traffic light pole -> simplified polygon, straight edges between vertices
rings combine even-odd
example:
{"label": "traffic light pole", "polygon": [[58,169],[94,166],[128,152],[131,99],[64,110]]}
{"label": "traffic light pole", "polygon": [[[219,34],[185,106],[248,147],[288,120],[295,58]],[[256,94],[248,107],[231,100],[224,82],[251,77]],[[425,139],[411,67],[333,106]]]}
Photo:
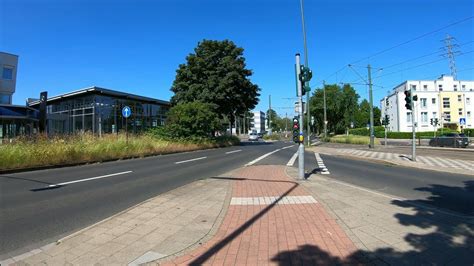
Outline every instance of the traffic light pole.
{"label": "traffic light pole", "polygon": [[323,120],[324,128],[324,137],[326,140],[327,136],[327,122],[326,105],[326,96],[325,85],[325,81],[323,81],[323,103],[324,121]]}
{"label": "traffic light pole", "polygon": [[[298,153],[298,160],[299,176],[300,180],[305,178],[304,163],[304,150],[305,150],[304,146],[303,129],[304,119],[302,95],[302,83],[298,79],[297,83],[298,95],[298,106],[300,126],[299,131],[300,129],[300,139]],[[297,77],[301,76],[300,75],[301,70],[300,65],[300,55],[298,52],[296,55],[296,65]]]}
{"label": "traffic light pole", "polygon": [[410,88],[411,105],[412,115],[412,161],[416,161],[416,131],[415,126],[416,128],[415,116],[416,118],[415,111],[415,105],[413,99],[413,90],[414,89]]}

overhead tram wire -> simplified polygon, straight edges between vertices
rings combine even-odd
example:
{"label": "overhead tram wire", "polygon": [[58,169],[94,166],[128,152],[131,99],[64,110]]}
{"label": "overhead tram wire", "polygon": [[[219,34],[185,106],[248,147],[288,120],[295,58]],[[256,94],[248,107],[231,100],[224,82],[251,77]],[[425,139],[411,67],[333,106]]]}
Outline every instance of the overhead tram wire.
{"label": "overhead tram wire", "polygon": [[[442,48],[438,49],[440,50],[434,52],[419,56],[412,58],[396,63],[393,64],[385,67],[380,67],[385,70],[385,69],[394,67],[400,65],[423,58],[433,55],[438,54],[441,52]],[[463,46],[474,42],[474,41],[471,41],[458,45],[458,47],[462,47]]]}
{"label": "overhead tram wire", "polygon": [[[413,69],[427,65],[436,63],[445,60],[445,58],[441,58],[439,59],[425,63],[418,65],[406,68],[396,71],[381,75],[376,78],[379,78],[384,77],[390,75],[391,75],[402,72],[404,71]],[[470,50],[472,51],[464,52],[458,55],[459,56],[465,55],[470,53],[474,52],[474,50]]]}
{"label": "overhead tram wire", "polygon": [[423,38],[432,34],[439,32],[443,30],[462,23],[472,19],[474,18],[474,16],[471,16],[452,23],[440,28],[433,30],[429,32],[408,40],[404,42],[398,44],[375,53],[366,57],[362,58],[351,63],[351,64],[355,64],[360,62],[374,57],[392,50],[399,47],[415,41]]}

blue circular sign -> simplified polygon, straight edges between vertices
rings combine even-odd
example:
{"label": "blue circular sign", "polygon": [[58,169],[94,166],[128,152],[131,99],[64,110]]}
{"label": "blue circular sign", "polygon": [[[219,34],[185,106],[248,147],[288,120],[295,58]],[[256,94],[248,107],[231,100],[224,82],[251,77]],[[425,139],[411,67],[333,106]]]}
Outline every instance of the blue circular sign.
{"label": "blue circular sign", "polygon": [[126,118],[130,117],[132,112],[131,113],[131,108],[129,106],[125,106],[124,108],[123,106],[122,113],[123,117]]}

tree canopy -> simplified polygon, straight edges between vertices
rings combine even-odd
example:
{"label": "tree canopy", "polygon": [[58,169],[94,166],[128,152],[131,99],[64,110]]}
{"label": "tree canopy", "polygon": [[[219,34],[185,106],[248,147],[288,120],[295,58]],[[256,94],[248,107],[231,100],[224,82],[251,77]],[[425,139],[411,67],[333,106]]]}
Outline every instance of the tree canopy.
{"label": "tree canopy", "polygon": [[[327,124],[328,132],[343,133],[350,128],[351,123],[353,123],[355,127],[365,127],[369,120],[370,114],[370,106],[367,100],[363,99],[360,103],[358,102],[360,97],[352,86],[348,84],[344,84],[342,87],[336,84],[325,85],[326,93],[326,103],[328,126]],[[315,126],[321,132],[324,126],[324,102],[323,97],[324,93],[322,88],[318,88],[314,92],[310,99],[310,113],[315,119]],[[374,125],[376,126],[380,124],[380,110],[378,107],[374,107]]]}
{"label": "tree canopy", "polygon": [[193,53],[189,54],[186,58],[186,64],[180,64],[176,72],[176,77],[170,90],[175,93],[171,100],[172,105],[197,101],[214,104],[215,108],[215,112],[221,117],[228,116],[233,123],[235,116],[242,115],[249,110],[253,109],[258,103],[260,94],[258,85],[252,83],[249,78],[252,74],[252,71],[246,68],[245,58],[243,56],[244,49],[236,46],[232,41],[226,40],[222,41],[208,40],[204,40],[199,42]]}

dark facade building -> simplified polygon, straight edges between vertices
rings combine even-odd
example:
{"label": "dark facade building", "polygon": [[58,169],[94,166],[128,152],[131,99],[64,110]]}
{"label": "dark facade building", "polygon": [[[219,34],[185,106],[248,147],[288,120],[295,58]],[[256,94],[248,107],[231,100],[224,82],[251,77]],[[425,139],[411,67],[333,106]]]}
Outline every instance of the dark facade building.
{"label": "dark facade building", "polygon": [[26,136],[36,134],[38,130],[39,112],[33,108],[24,106],[13,105],[7,104],[0,104],[0,143],[6,140],[13,139],[19,136]]}
{"label": "dark facade building", "polygon": [[[97,87],[91,87],[53,97],[47,99],[46,116],[47,114],[47,129],[48,135],[67,134],[90,132],[98,135],[108,133],[114,133],[125,132],[126,127],[130,133],[138,133],[147,129],[163,125],[170,106],[170,102]],[[129,105],[133,114],[127,119],[122,116],[122,108]],[[40,104],[40,100],[29,102],[28,106],[38,110]]]}

